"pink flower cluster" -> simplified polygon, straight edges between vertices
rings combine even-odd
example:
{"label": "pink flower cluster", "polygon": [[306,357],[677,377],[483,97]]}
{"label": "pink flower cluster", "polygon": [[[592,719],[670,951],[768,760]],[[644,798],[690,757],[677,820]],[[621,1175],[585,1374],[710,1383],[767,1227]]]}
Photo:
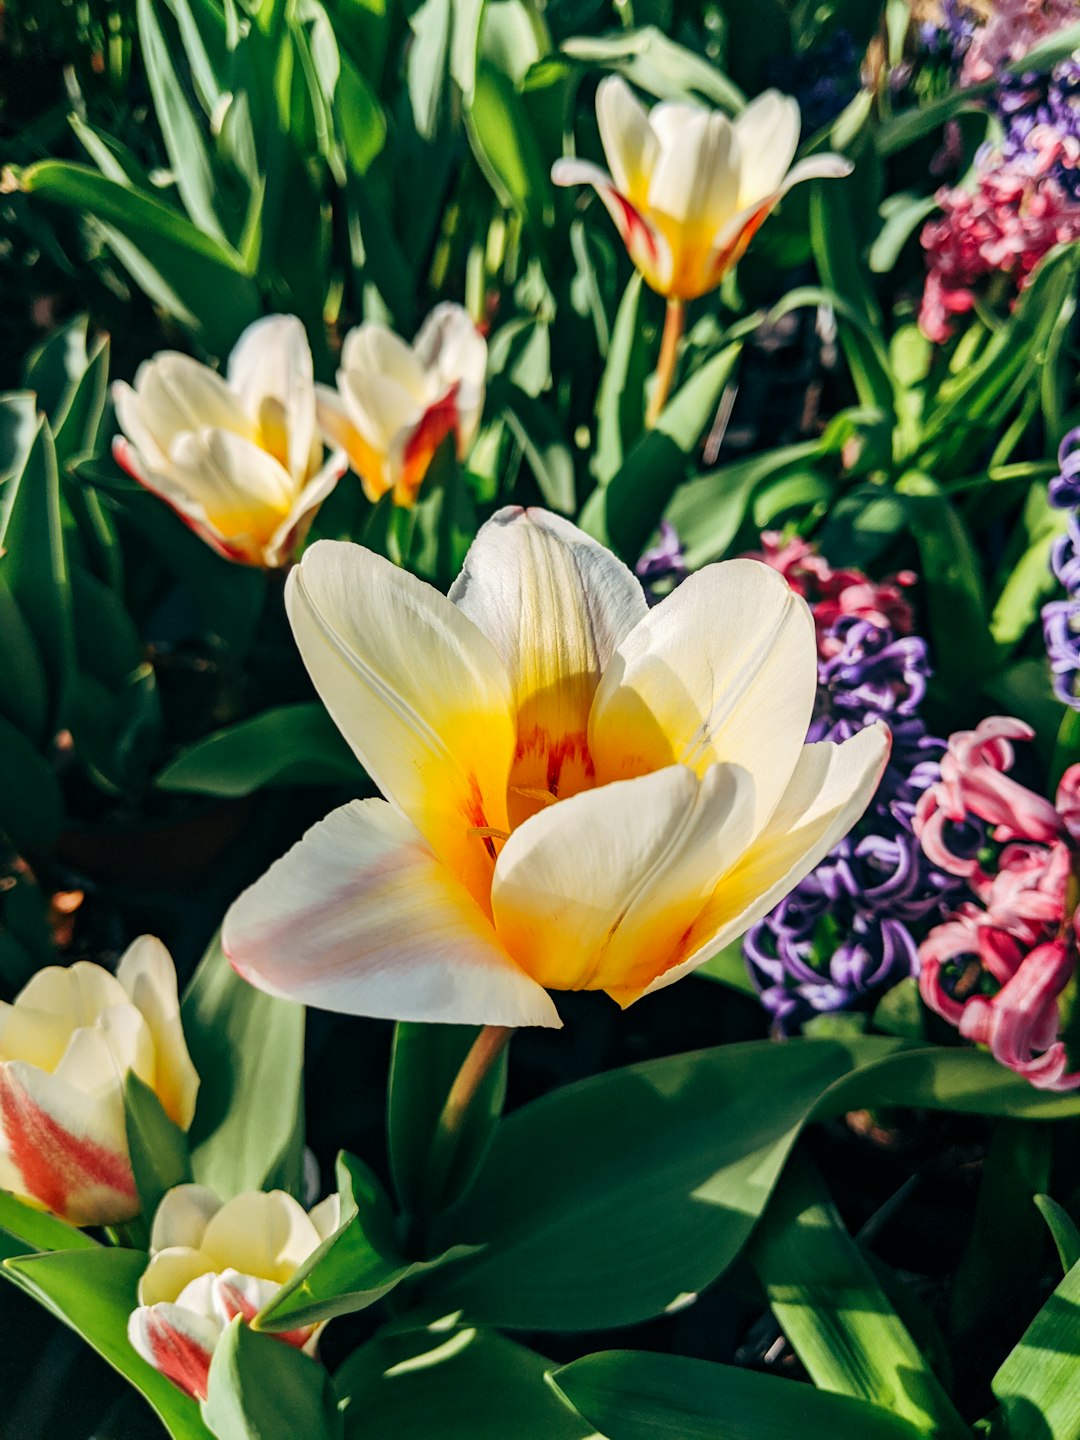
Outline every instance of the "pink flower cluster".
{"label": "pink flower cluster", "polygon": [[940,344],[952,335],[952,316],[970,312],[975,304],[974,286],[992,274],[1005,274],[1021,289],[1042,257],[1056,245],[1080,238],[1080,207],[1071,200],[1058,181],[1043,172],[1059,158],[1060,141],[1053,135],[1039,141],[1033,162],[1023,169],[1002,166],[982,171],[974,191],[944,188],[936,195],[943,214],[927,222],[921,237],[929,268],[919,315],[919,326],[928,339]]}
{"label": "pink flower cluster", "polygon": [[[1080,837],[1080,765],[1072,766],[1062,778],[1054,805],[1009,776],[1014,762],[1013,740],[1031,740],[1033,733],[1021,720],[990,716],[974,730],[953,733],[941,763],[942,779],[919,798],[914,825],[926,856],[940,869],[965,879],[974,897],[928,935],[920,947],[920,991],[926,1004],[974,1042],[988,1046],[995,1058],[1042,1089],[1067,1090],[1080,1087],[1080,1070],[1073,1069],[1062,1036],[1062,996],[1077,970],[1078,841]],[[991,840],[1002,847],[990,862]]]}
{"label": "pink flower cluster", "polygon": [[836,621],[845,616],[852,616],[869,621],[880,628],[890,628],[897,635],[911,634],[914,627],[913,611],[902,591],[917,583],[913,571],[902,571],[879,582],[857,569],[835,569],[810,543],[798,536],[785,540],[778,531],[763,531],[761,537],[761,549],[751,553],[751,557],[762,561],[782,574],[796,593],[807,599],[813,608],[820,658],[829,659],[842,648],[843,641],[830,632]]}
{"label": "pink flower cluster", "polygon": [[1080,20],[1080,4],[1075,0],[997,0],[987,23],[976,30],[964,58],[960,79],[962,85],[978,84],[992,78],[1001,67],[1021,59],[1037,44],[1059,30]]}

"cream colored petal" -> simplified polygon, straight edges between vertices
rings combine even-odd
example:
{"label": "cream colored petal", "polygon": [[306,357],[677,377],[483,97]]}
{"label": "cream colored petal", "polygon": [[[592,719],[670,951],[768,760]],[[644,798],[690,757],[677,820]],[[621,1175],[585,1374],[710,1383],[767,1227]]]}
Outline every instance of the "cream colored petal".
{"label": "cream colored petal", "polygon": [[225,429],[255,439],[255,431],[239,400],[222,377],[208,367],[176,352],[162,352],[140,365],[136,374],[134,387],[139,399],[139,413],[143,424],[154,438],[162,452],[169,453],[177,436],[183,432],[211,428]]}
{"label": "cream colored petal", "polygon": [[487,364],[487,344],[467,311],[457,303],[445,302],[436,306],[425,320],[414,342],[414,349],[418,359],[433,380],[433,403],[452,393],[456,404],[460,452],[464,453],[472,442],[480,419],[483,405]]}
{"label": "cream colored petal", "polygon": [[624,1004],[677,981],[745,932],[786,896],[834,847],[858,821],[876,791],[888,759],[891,737],[885,726],[876,722],[840,745],[823,742],[805,746],[788,789],[768,825],[735,866],[724,875],[683,946],[684,956],[642,991],[615,996]]}
{"label": "cream colored petal", "polygon": [[0,1001],[0,1061],[23,1060],[47,1071],[54,1070],[66,1048],[71,1036],[71,1024],[67,1019],[21,1004],[17,1007]]}
{"label": "cream colored petal", "polygon": [[218,1196],[205,1185],[186,1183],[171,1188],[161,1200],[153,1220],[150,1243],[152,1251],[181,1247],[197,1249],[201,1243],[209,1219],[222,1207]]}
{"label": "cream colored petal", "polygon": [[342,1222],[340,1195],[333,1193],[313,1207],[309,1212],[309,1217],[321,1240],[325,1240],[339,1228]]}
{"label": "cream colored petal", "polygon": [[510,819],[515,825],[537,810],[542,802],[533,791],[563,799],[592,783],[592,765],[587,746],[588,717],[597,683],[615,648],[648,612],[641,584],[615,556],[566,520],[541,509],[505,507],[482,527],[448,596],[494,645],[510,676],[517,713],[517,747],[510,782]]}
{"label": "cream colored petal", "polygon": [[394,484],[386,453],[378,446],[374,445],[353,422],[345,403],[338,391],[319,384],[316,388],[318,422],[326,442],[345,453],[352,468],[360,476],[366,496],[374,503]]}
{"label": "cream colored petal", "polygon": [[418,833],[383,801],[365,801],[342,807],[316,826],[232,906],[224,922],[223,945],[236,971],[261,989],[323,1009],[386,1018],[465,1024],[560,1024],[550,998],[508,959],[484,914],[451,873],[437,861]]}
{"label": "cream colored petal", "polygon": [[[166,453],[145,422],[142,415],[142,403],[136,391],[125,382],[117,381],[111,385],[111,394],[118,426],[137,451],[144,466],[153,469],[159,469],[167,463]],[[173,438],[171,433],[165,437],[166,444]]]}
{"label": "cream colored petal", "polygon": [[154,1088],[167,1114],[181,1129],[188,1129],[194,1116],[199,1079],[189,1054],[181,1023],[175,968],[170,954],[159,939],[147,935],[139,938],[127,949],[118,966],[117,978],[146,1021],[153,1039],[155,1052]]}
{"label": "cream colored petal", "polygon": [[231,1268],[261,1279],[283,1284],[321,1241],[308,1215],[294,1198],[280,1189],[268,1192],[246,1192],[226,1202],[209,1221],[201,1245],[202,1252],[210,1258],[218,1272]]}
{"label": "cream colored petal", "polygon": [[[387,374],[340,370],[338,374],[338,387],[348,415],[352,423],[370,445],[381,453],[388,452],[396,438],[411,431],[421,420],[430,402],[426,399],[420,400],[395,377]],[[425,386],[425,398],[430,390],[431,400],[435,399],[435,387]]]}
{"label": "cream colored petal", "polygon": [[537,814],[510,835],[497,864],[492,896],[496,930],[509,952],[536,981],[552,989],[602,989],[647,984],[669,964],[723,874],[746,848],[753,821],[753,782],[739,767],[715,766],[700,779],[691,769],[677,765],[648,775],[589,791]]}
{"label": "cream colored petal", "polygon": [[775,90],[767,90],[751,101],[734,120],[736,150],[740,166],[740,178],[737,199],[737,206],[749,206],[779,191],[798,146],[800,130],[799,103]]}
{"label": "cream colored petal", "polygon": [[383,794],[420,830],[435,851],[482,905],[486,905],[495,848],[484,829],[507,830],[506,788],[515,742],[511,692],[505,669],[490,643],[459,609],[435,589],[360,546],[322,540],[311,547],[288,577],[286,604],[300,653],[328,711]]}
{"label": "cream colored petal", "polygon": [[[225,1325],[239,1315],[249,1324],[258,1314],[277,1294],[281,1287],[277,1282],[242,1273],[233,1268],[226,1268],[216,1279],[214,1286],[215,1312]],[[276,1335],[276,1339],[287,1340],[292,1332]],[[306,1337],[308,1332],[306,1326],[301,1336]]]}
{"label": "cream colored petal", "polygon": [[128,1339],[138,1354],[185,1393],[197,1400],[205,1399],[211,1358],[223,1328],[220,1321],[211,1314],[203,1314],[176,1304],[163,1303],[150,1307],[141,1307],[133,1312],[128,1323]]}
{"label": "cream colored petal", "polygon": [[704,106],[691,103],[666,101],[653,106],[648,113],[649,124],[661,149],[666,150],[673,149],[684,143],[688,133],[700,126],[710,113]]}
{"label": "cream colored petal", "polygon": [[9,1168],[19,1173],[16,1193],[78,1225],[120,1223],[137,1214],[139,1206],[128,1156],[123,1107],[119,1092],[104,1098],[86,1095],[56,1075],[50,1075],[18,1060],[0,1065],[0,1121]]}
{"label": "cream colored petal", "polygon": [[616,187],[638,207],[645,203],[651,174],[660,152],[660,144],[650,125],[648,113],[621,77],[609,75],[599,83],[596,95],[596,113],[602,146]]}
{"label": "cream colored petal", "polygon": [[431,401],[429,382],[423,363],[408,343],[388,328],[374,323],[367,322],[349,332],[343,344],[340,363],[342,372],[352,378],[382,377],[392,382],[409,396],[416,407],[423,408]]}
{"label": "cream colored petal", "polygon": [[182,434],[176,441],[170,455],[170,478],[187,496],[201,504],[212,521],[227,535],[246,522],[262,526],[266,518],[283,517],[292,505],[297,488],[285,466],[251,440],[220,428]]}
{"label": "cream colored petal", "polygon": [[298,484],[304,483],[318,466],[322,448],[317,445],[313,361],[304,326],[296,316],[272,314],[255,322],[244,331],[228,359],[228,384],[239,397],[244,410],[258,430],[261,444],[288,470]]}
{"label": "cream colored petal", "polygon": [[149,1087],[153,1085],[155,1069],[154,1044],[148,1025],[139,1011],[128,1001],[104,1011],[93,1026],[80,1028],[75,1031],[55,1071],[55,1077],[77,1089],[86,1096],[110,1103],[122,1094],[127,1074],[132,1072]]}
{"label": "cream colored petal", "polygon": [[685,242],[687,248],[700,243],[699,230],[714,231],[723,218],[738,208],[739,188],[738,159],[731,122],[722,113],[701,111],[679,131],[677,143],[664,147],[650,178],[647,201],[649,210],[666,216],[677,225],[689,229]]}
{"label": "cream colored petal", "polygon": [[300,493],[286,517],[272,536],[264,551],[264,561],[268,568],[275,568],[288,562],[306,535],[319,508],[332,492],[348,467],[348,460],[344,452],[339,450],[332,453],[325,465],[317,472]]}
{"label": "cream colored petal", "polygon": [[597,689],[589,726],[589,741],[598,783],[645,773],[676,762],[691,766],[700,774],[717,762],[740,764],[754,776],[757,830],[765,824],[787,786],[802,750],[816,695],[817,659],[813,622],[806,601],[795,595],[780,574],[757,561],[740,559],[710,566],[694,574],[649,613],[619,646]]}
{"label": "cream colored petal", "polygon": [[138,1298],[141,1305],[152,1305],[163,1302],[175,1302],[187,1286],[198,1277],[214,1272],[213,1262],[205,1253],[195,1248],[177,1246],[156,1251],[139,1281]]}
{"label": "cream colored petal", "polygon": [[127,1003],[129,997],[115,976],[102,967],[85,961],[80,961],[69,967],[50,966],[38,971],[18,994],[14,1003],[16,1008],[26,1006],[61,1019],[72,1030],[80,1026],[92,1025],[106,1008]]}
{"label": "cream colored petal", "polygon": [[552,167],[551,178],[556,185],[563,186],[590,184],[595,190],[614,222],[632,262],[653,289],[663,294],[672,279],[674,262],[669,243],[644,212],[634,205],[629,198],[617,189],[610,175],[594,164],[567,158],[558,160]]}

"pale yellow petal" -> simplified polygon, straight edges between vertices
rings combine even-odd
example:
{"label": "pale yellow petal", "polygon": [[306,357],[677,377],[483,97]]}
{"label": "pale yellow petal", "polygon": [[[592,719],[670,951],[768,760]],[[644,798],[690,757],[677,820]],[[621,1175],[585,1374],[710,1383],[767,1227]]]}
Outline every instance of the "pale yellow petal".
{"label": "pale yellow petal", "polygon": [[270,452],[300,485],[307,481],[321,461],[321,447],[317,441],[313,362],[304,326],[296,316],[271,314],[255,322],[244,331],[229,358],[227,376],[230,387],[238,396],[244,410],[256,428],[259,444]]}
{"label": "pale yellow petal", "polygon": [[199,1079],[189,1054],[182,1027],[175,969],[171,956],[160,940],[148,935],[139,938],[127,949],[118,966],[117,978],[145,1019],[154,1042],[155,1060],[153,1086],[168,1116],[183,1129],[188,1129],[194,1116]]}
{"label": "pale yellow petal", "polygon": [[175,1302],[186,1287],[194,1280],[213,1271],[214,1265],[210,1257],[200,1250],[188,1247],[178,1246],[156,1251],[139,1281],[138,1298],[141,1305],[152,1305],[162,1302]]}
{"label": "pale yellow petal", "polygon": [[150,1242],[152,1251],[178,1247],[198,1249],[210,1218],[222,1207],[219,1197],[207,1187],[199,1184],[187,1183],[172,1187],[162,1199],[154,1216]]}
{"label": "pale yellow petal", "polygon": [[253,1276],[280,1284],[289,1279],[301,1262],[321,1243],[319,1235],[307,1214],[294,1198],[281,1190],[266,1192],[247,1192],[227,1201],[209,1221],[200,1247],[218,1272],[231,1268]]}
{"label": "pale yellow petal", "polygon": [[604,152],[615,186],[638,208],[645,204],[651,174],[660,152],[659,142],[651,127],[648,113],[621,77],[608,75],[597,87],[596,102],[597,121]]}

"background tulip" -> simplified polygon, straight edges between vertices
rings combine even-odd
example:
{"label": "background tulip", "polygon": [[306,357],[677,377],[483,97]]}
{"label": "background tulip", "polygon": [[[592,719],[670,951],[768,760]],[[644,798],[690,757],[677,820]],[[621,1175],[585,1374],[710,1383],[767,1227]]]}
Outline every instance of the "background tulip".
{"label": "background tulip", "polygon": [[168,952],[158,939],[144,935],[126,951],[115,974],[86,962],[39,970],[11,1004],[0,1003],[0,1187],[79,1225],[120,1223],[133,1217],[139,1209],[126,1138],[123,1092],[125,1077],[131,1071],[155,1091],[169,1117],[184,1130],[192,1123],[198,1082],[181,1029],[175,970]]}
{"label": "background tulip", "polygon": [[317,429],[312,357],[302,323],[293,316],[268,316],[247,327],[230,356],[226,378],[182,353],[162,352],[138,367],[134,387],[118,381],[113,388],[117,420],[124,434],[113,441],[116,461],[143,485],[166,501],[191,528],[227,559],[271,569],[287,562],[325,499],[345,469],[345,457],[335,453],[323,464],[323,445]]}
{"label": "background tulip", "polygon": [[[129,1338],[136,1351],[190,1396],[205,1399],[210,1364],[217,1339],[237,1314],[250,1321],[339,1223],[339,1196],[331,1196],[308,1213],[284,1191],[242,1193],[223,1204],[210,1189],[188,1183],[168,1191],[153,1221],[150,1262],[139,1283],[139,1306],[129,1318]],[[307,1326],[275,1337],[313,1354],[322,1326]]]}
{"label": "background tulip", "polygon": [[650,612],[639,583],[619,560],[567,521],[540,510],[503,509],[481,529],[448,598],[362,547],[330,541],[314,545],[291,576],[286,600],[298,646],[323,701],[388,801],[353,802],[322,822],[235,903],[224,921],[224,947],[237,970],[257,986],[328,1009],[405,1019],[506,1025],[561,1023],[546,989],[603,989],[624,1005],[685,975],[760,918],[821,859],[862,814],[888,756],[888,730],[875,724],[842,744],[804,744],[816,693],[816,647],[810,610],[777,572],[753,560],[738,560],[700,570]]}
{"label": "background tulip", "polygon": [[433,456],[447,435],[455,435],[459,457],[464,455],[475,435],[483,405],[488,346],[467,312],[459,305],[444,302],[430,312],[411,347],[387,327],[365,322],[346,335],[335,389],[317,386],[319,421],[330,443],[344,450],[373,502],[392,489],[396,503],[408,507],[415,499]]}

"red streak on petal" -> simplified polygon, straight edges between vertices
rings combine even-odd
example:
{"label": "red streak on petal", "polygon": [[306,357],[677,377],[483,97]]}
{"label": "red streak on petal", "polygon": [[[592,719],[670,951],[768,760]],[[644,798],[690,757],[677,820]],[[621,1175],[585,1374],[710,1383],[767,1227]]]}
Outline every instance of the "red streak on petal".
{"label": "red streak on petal", "polygon": [[608,194],[618,207],[622,220],[616,222],[626,246],[632,252],[635,243],[644,246],[652,262],[656,263],[658,259],[658,248],[655,236],[651,228],[639,211],[628,199],[612,186],[608,188]]}
{"label": "red streak on petal", "polygon": [[199,522],[175,504],[171,498],[154,487],[138,467],[133,448],[124,438],[117,436],[113,442],[113,457],[121,468],[156,498],[160,500],[194,533],[219,555],[232,562],[251,565],[257,563],[241,548],[230,544],[215,532]]}
{"label": "red streak on petal", "polygon": [[[250,1325],[258,1312],[257,1308],[241,1289],[219,1276],[216,1282],[217,1290],[227,1317],[230,1321],[238,1315]],[[303,1348],[310,1336],[314,1327],[309,1326],[286,1332],[269,1332],[273,1338],[299,1349]]]}
{"label": "red streak on petal", "polygon": [[403,472],[401,487],[404,493],[398,497],[400,502],[411,504],[415,500],[434,455],[447,436],[456,432],[459,422],[457,399],[459,386],[456,382],[443,397],[427,409],[406,443],[403,458]]}
{"label": "red streak on petal", "polygon": [[79,1223],[91,1223],[99,1217],[85,1214],[78,1204],[87,1191],[102,1189],[116,1193],[115,1221],[129,1218],[138,1211],[136,1188],[128,1156],[66,1130],[54,1117],[35,1103],[11,1077],[6,1066],[0,1064],[0,1122],[9,1147],[11,1158],[20,1174],[27,1193],[53,1213]]}
{"label": "red streak on petal", "polygon": [[211,1353],[189,1336],[167,1323],[161,1316],[151,1309],[147,1315],[147,1338],[153,1357],[154,1367],[187,1395],[199,1401],[206,1399]]}

